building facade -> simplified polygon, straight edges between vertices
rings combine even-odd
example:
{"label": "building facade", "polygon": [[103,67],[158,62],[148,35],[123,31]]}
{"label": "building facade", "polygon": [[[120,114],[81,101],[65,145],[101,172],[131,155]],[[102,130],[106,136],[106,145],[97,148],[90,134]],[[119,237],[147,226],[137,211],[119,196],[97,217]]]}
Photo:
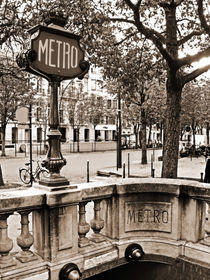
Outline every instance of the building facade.
{"label": "building facade", "polygon": [[[59,117],[61,137],[61,141],[64,143],[87,142],[92,142],[115,141],[117,134],[117,115],[118,113],[117,96],[111,96],[107,91],[103,81],[100,69],[92,66],[82,81],[78,79],[63,82],[60,87],[59,92]],[[26,116],[24,121],[16,115],[16,118],[8,123],[6,131],[6,145],[16,144],[18,150],[24,144],[29,143],[30,135],[29,115],[31,114],[32,131],[32,143],[38,147],[43,147],[46,145],[48,125],[50,90],[47,81],[41,78],[30,78],[36,93],[33,101],[30,114],[29,109],[21,108]],[[122,135],[128,135],[130,140],[135,141],[134,130],[134,124],[125,118],[126,106],[122,103]],[[151,140],[153,143],[158,140],[160,132],[155,126],[152,127]],[[148,129],[147,134],[150,133]],[[19,116],[23,113],[21,112]]]}

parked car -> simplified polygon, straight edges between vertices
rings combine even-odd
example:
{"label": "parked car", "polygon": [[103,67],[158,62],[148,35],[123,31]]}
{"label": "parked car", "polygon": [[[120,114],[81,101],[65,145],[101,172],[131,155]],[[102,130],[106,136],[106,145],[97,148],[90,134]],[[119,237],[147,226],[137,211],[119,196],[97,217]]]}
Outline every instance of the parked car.
{"label": "parked car", "polygon": [[188,157],[189,155],[189,148],[183,147],[182,147],[179,152],[180,157]]}
{"label": "parked car", "polygon": [[201,152],[200,146],[198,146],[192,145],[189,149],[189,155],[192,156],[201,156],[202,153]]}
{"label": "parked car", "polygon": [[200,147],[201,155],[204,155],[206,157],[210,156],[210,146],[206,145],[208,146],[204,145],[201,145]]}
{"label": "parked car", "polygon": [[200,146],[190,145],[191,146],[187,145],[186,146],[182,146],[182,147],[179,152],[180,157],[196,156],[197,156],[197,157],[202,155],[202,148],[201,150]]}

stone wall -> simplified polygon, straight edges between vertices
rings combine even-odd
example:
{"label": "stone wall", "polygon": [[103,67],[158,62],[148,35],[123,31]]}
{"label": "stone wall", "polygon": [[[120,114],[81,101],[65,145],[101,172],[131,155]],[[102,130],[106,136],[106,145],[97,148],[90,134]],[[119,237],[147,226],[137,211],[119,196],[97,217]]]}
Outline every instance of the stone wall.
{"label": "stone wall", "polygon": [[[193,181],[151,178],[135,179],[113,179],[106,181],[87,183],[69,187],[65,186],[52,191],[50,188],[36,184],[31,188],[2,191],[0,195],[1,202],[0,207],[0,279],[5,280],[13,279],[30,280],[58,280],[59,273],[63,266],[69,263],[73,263],[77,265],[82,274],[82,280],[105,271],[119,267],[123,270],[123,266],[129,265],[125,255],[126,248],[133,243],[139,244],[145,253],[138,263],[132,266],[138,267],[144,265],[149,267],[151,262],[155,274],[162,271],[180,279],[198,279],[193,278],[197,271],[204,279],[208,279],[210,252],[209,240],[210,232],[210,221],[207,210],[210,197],[210,189],[208,184]],[[13,241],[8,234],[8,218],[18,212],[21,220],[21,230]],[[11,251],[15,242],[18,251]],[[31,232],[29,227],[31,221],[33,225]],[[32,212],[32,222],[30,219]]]}

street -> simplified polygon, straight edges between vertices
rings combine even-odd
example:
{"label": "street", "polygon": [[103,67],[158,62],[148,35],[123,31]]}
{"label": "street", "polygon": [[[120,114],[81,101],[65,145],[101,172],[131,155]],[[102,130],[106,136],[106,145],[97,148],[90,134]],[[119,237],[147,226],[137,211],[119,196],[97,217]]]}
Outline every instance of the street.
{"label": "street", "polygon": [[[105,152],[78,153],[64,154],[62,155],[67,159],[67,164],[61,170],[61,175],[65,176],[71,183],[76,183],[85,182],[87,179],[87,161],[89,160],[90,179],[96,175],[98,170],[103,169],[109,167],[116,167],[116,151],[109,151]],[[15,158],[13,155],[7,158],[0,158],[0,162],[2,170],[4,181],[21,183],[19,176],[19,168],[24,166],[25,162],[29,161],[29,156],[27,157],[22,156]],[[141,150],[122,150],[122,160],[127,166],[128,158],[128,152],[130,155],[130,163],[136,163],[141,161]],[[154,150],[155,156],[155,161],[157,161],[157,157],[161,155],[162,150]],[[148,162],[152,161],[151,160],[151,155],[154,151],[148,148]],[[41,158],[34,154],[33,157],[34,162],[33,171],[36,166],[36,160]],[[44,158],[44,156],[41,157]]]}

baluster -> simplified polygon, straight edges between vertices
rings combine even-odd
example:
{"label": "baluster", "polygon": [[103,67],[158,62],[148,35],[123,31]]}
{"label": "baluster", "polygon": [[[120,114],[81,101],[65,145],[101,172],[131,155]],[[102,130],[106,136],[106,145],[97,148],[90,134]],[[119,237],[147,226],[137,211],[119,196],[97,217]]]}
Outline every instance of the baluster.
{"label": "baluster", "polygon": [[91,240],[97,243],[100,242],[104,241],[105,239],[100,233],[104,226],[104,222],[100,217],[100,204],[101,200],[95,200],[94,203],[94,219],[92,219],[90,223],[91,225],[91,227],[94,232],[91,237]]}
{"label": "baluster", "polygon": [[88,202],[82,202],[80,203],[79,204],[79,223],[78,227],[79,241],[79,247],[84,247],[89,245],[90,243],[89,239],[86,236],[90,228],[90,226],[86,221],[85,213],[86,213],[85,207],[87,203]]}
{"label": "baluster", "polygon": [[207,221],[205,222],[204,229],[206,234],[205,238],[204,238],[206,242],[210,243],[210,203],[207,203],[208,212]]}
{"label": "baluster", "polygon": [[8,228],[7,222],[7,218],[8,218],[10,214],[0,214],[0,268],[4,268],[12,266],[16,264],[13,258],[9,253],[12,250],[13,246],[13,241],[8,236],[8,232],[7,228]]}
{"label": "baluster", "polygon": [[34,239],[32,235],[30,234],[29,229],[29,221],[28,216],[31,211],[29,210],[25,211],[21,211],[17,212],[21,215],[21,233],[19,237],[17,237],[17,243],[20,248],[21,246],[22,251],[17,254],[16,257],[17,259],[23,263],[32,261],[37,259],[37,257],[34,253],[29,250],[32,245],[33,245]]}

